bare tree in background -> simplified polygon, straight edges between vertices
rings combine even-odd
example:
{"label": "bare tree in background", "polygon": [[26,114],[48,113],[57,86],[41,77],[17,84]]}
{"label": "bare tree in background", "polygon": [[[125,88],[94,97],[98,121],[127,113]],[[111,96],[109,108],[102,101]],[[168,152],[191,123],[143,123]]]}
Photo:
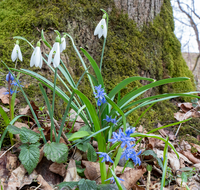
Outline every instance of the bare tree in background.
{"label": "bare tree in background", "polygon": [[[181,30],[181,32],[188,29],[188,27],[192,29],[194,33],[198,47],[198,55],[196,59],[195,64],[192,70],[193,74],[197,66],[198,61],[200,57],[200,38],[199,33],[200,27],[199,29],[200,19],[200,12],[199,15],[195,5],[196,5],[196,2],[194,1],[200,1],[198,0],[172,0],[173,3],[177,3],[177,6],[176,11],[178,11],[184,14],[186,16],[184,17],[180,17],[180,14],[178,14],[174,15],[174,18],[182,25]],[[188,45],[189,43],[187,42],[183,45]],[[190,35],[192,35],[191,33]],[[182,38],[182,35],[181,36]]]}

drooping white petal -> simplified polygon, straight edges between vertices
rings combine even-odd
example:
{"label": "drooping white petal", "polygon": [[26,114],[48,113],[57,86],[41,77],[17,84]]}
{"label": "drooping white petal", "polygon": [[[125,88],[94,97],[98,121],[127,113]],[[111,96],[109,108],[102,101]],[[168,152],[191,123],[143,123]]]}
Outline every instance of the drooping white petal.
{"label": "drooping white petal", "polygon": [[32,54],[30,62],[30,67],[33,67],[35,63],[34,61],[35,59],[36,48],[35,48]]}
{"label": "drooping white petal", "polygon": [[17,52],[19,60],[22,61],[23,59],[22,60],[22,55],[19,45],[17,45]]}
{"label": "drooping white petal", "polygon": [[104,38],[108,37],[107,36],[107,27],[105,19],[101,19],[101,20],[98,24],[96,28],[95,27],[94,35],[98,35],[98,36],[100,39],[103,34]]}
{"label": "drooping white petal", "polygon": [[48,61],[47,64],[50,65],[52,61],[52,57],[53,53],[54,49],[53,51],[54,48],[52,48],[50,52],[48,57]]}
{"label": "drooping white petal", "polygon": [[66,43],[65,38],[61,38],[60,51],[60,53],[66,49]]}
{"label": "drooping white petal", "polygon": [[94,33],[94,35],[100,34],[99,33],[101,26],[101,20],[96,27]]}
{"label": "drooping white petal", "polygon": [[39,66],[41,70],[43,62],[41,51],[41,50],[39,50],[40,54],[40,63]]}
{"label": "drooping white petal", "polygon": [[40,63],[39,64],[40,59],[40,55],[41,55],[39,51],[40,49],[40,47],[36,47],[35,60],[35,66],[38,67]]}
{"label": "drooping white petal", "polygon": [[55,51],[56,51],[54,58],[53,63],[54,68],[58,67],[60,63],[60,47],[59,42],[57,42],[54,44],[56,49]]}
{"label": "drooping white petal", "polygon": [[102,19],[103,31],[103,35],[105,39],[107,36],[107,27],[105,19]]}
{"label": "drooping white petal", "polygon": [[17,58],[17,45],[15,45],[11,55],[12,62],[13,61],[14,63]]}

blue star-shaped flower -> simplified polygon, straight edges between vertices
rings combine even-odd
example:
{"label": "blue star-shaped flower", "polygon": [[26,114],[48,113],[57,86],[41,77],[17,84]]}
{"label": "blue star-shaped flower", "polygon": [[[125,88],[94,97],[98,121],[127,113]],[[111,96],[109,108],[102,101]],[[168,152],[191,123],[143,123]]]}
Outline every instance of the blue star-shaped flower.
{"label": "blue star-shaped flower", "polygon": [[[114,177],[111,177],[106,180],[105,181],[111,180],[110,181],[111,183],[115,183],[115,181]],[[122,179],[117,177],[118,180],[121,181],[125,181]]]}
{"label": "blue star-shaped flower", "polygon": [[119,129],[119,133],[115,132],[113,132],[113,139],[111,139],[107,140],[113,143],[113,144],[118,141],[121,141],[121,139],[125,138],[125,134],[123,133],[121,129]]}
{"label": "blue star-shaped flower", "polygon": [[105,162],[105,161],[113,163],[112,159],[110,157],[107,153],[101,152],[95,152],[100,155],[98,156],[101,158],[102,158],[104,159],[100,162]]}
{"label": "blue star-shaped flower", "polygon": [[14,79],[14,78],[10,72],[6,75],[6,80],[7,82],[15,80]]}
{"label": "blue star-shaped flower", "polygon": [[105,120],[108,122],[111,122],[111,116],[110,118],[107,114],[106,116],[106,119],[102,119]]}
{"label": "blue star-shaped flower", "polygon": [[127,135],[127,137],[130,137],[131,134],[134,133],[135,129],[135,127],[133,128],[129,128],[131,127],[127,128],[125,132]]}

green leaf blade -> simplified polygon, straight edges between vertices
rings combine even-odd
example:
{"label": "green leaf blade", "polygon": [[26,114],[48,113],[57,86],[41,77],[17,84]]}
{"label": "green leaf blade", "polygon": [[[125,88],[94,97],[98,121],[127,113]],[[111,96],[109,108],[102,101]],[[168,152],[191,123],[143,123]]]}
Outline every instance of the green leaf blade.
{"label": "green leaf blade", "polygon": [[60,159],[68,152],[68,148],[67,145],[63,144],[65,143],[59,143],[54,142],[50,143],[46,143],[44,146],[44,150],[43,150],[47,159],[52,161],[55,162],[60,162]]}
{"label": "green leaf blade", "polygon": [[39,161],[40,153],[40,149],[33,145],[26,145],[28,144],[21,146],[20,149],[21,147],[21,151],[19,157],[19,158],[21,162],[29,174],[32,173],[32,172],[37,165]]}

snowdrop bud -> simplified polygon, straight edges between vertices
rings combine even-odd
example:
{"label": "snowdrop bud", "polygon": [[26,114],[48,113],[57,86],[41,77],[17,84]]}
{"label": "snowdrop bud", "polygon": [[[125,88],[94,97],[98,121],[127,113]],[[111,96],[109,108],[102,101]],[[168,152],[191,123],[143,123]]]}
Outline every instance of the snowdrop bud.
{"label": "snowdrop bud", "polygon": [[19,45],[19,41],[17,40],[14,48],[12,52],[11,57],[11,58],[14,63],[18,57],[21,62],[22,60],[22,56],[21,51]]}
{"label": "snowdrop bud", "polygon": [[55,42],[59,42],[60,44],[61,40],[59,36],[58,35],[55,40]]}
{"label": "snowdrop bud", "polygon": [[41,45],[40,41],[37,42],[37,47],[40,47]]}
{"label": "snowdrop bud", "polygon": [[52,62],[52,58],[54,54],[54,56],[53,64],[54,68],[57,68],[59,66],[60,62],[60,46],[61,40],[59,36],[57,36],[55,40],[55,42],[52,49],[51,50],[48,57],[48,61],[47,63],[48,65]]}
{"label": "snowdrop bud", "polygon": [[33,67],[35,64],[36,67],[40,67],[41,69],[42,65],[43,61],[42,62],[42,57],[40,47],[40,41],[38,41],[37,44],[36,48],[35,48],[31,57],[30,63],[30,67]]}
{"label": "snowdrop bud", "polygon": [[101,17],[104,19],[106,19],[106,13]]}

